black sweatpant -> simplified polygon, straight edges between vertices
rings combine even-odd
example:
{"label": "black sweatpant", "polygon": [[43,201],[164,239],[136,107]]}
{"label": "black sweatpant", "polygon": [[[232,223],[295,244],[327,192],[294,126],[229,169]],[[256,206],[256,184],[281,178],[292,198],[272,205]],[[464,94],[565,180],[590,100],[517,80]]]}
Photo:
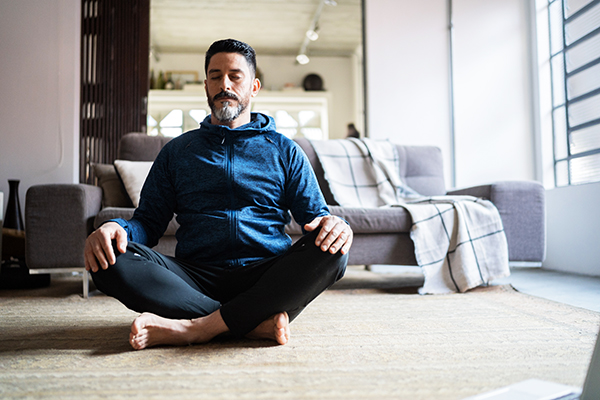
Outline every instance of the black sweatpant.
{"label": "black sweatpant", "polygon": [[223,319],[233,335],[239,337],[244,336],[269,317],[280,312],[287,312],[291,321],[315,298],[343,276],[349,256],[340,253],[332,254],[323,251],[315,245],[317,230],[306,235],[298,241],[283,255],[263,260],[243,267],[227,268],[205,265],[193,265],[169,256],[163,255],[145,246],[132,242],[128,244],[126,253],[122,254],[117,251],[117,260],[115,265],[91,274],[97,288],[104,293],[119,300],[127,307],[138,312],[150,312],[170,319],[190,319],[205,316],[219,309]]}

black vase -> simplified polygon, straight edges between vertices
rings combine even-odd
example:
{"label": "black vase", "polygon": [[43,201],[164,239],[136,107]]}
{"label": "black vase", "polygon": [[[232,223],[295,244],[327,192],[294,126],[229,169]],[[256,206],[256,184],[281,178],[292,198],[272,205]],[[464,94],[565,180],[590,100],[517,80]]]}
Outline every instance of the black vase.
{"label": "black vase", "polygon": [[18,180],[8,180],[9,184],[9,197],[6,211],[3,226],[5,228],[16,229],[14,230],[24,231],[24,227],[20,205],[18,188],[20,181]]}

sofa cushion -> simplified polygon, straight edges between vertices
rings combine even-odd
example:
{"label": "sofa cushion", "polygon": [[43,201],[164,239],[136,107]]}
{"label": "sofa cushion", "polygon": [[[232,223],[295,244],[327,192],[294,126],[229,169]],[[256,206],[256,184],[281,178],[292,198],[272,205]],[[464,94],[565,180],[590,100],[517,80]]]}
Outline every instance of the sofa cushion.
{"label": "sofa cushion", "polygon": [[[355,234],[372,233],[405,233],[410,232],[412,221],[410,214],[404,208],[400,207],[372,208],[347,208],[339,206],[329,206],[331,214],[341,217],[349,223],[352,229]],[[297,234],[301,233],[301,227],[294,221],[286,227],[286,232],[290,234]]]}
{"label": "sofa cushion", "polygon": [[445,188],[443,160],[441,151],[438,147],[430,146],[408,146],[396,145],[400,161],[400,176],[408,186],[424,196],[429,196],[444,195],[446,191]]}
{"label": "sofa cushion", "polygon": [[154,161],[156,157],[162,148],[171,138],[159,136],[150,136],[145,133],[132,132],[124,135],[119,142],[118,154],[117,159],[136,161]]}
{"label": "sofa cushion", "polygon": [[133,205],[122,182],[118,176],[114,166],[109,164],[103,164],[93,163],[92,167],[94,171],[94,175],[98,178],[98,184],[102,189],[102,207],[132,207]]}
{"label": "sofa cushion", "polygon": [[114,163],[115,168],[119,176],[134,207],[138,207],[139,205],[140,195],[143,185],[152,166],[153,162],[149,161],[139,161],[115,160]]}
{"label": "sofa cushion", "polygon": [[[130,207],[129,208],[117,207],[108,207],[101,210],[96,216],[94,222],[94,228],[98,228],[101,224],[112,219],[121,218],[128,220],[132,218],[134,213],[135,209]],[[179,227],[178,223],[174,217],[170,222],[164,234],[166,236],[170,235],[174,235]]]}

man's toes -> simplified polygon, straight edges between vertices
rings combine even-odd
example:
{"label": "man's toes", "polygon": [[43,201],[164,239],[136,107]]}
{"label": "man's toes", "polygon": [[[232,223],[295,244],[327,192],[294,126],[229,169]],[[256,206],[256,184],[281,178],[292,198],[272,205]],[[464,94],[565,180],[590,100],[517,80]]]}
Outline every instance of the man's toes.
{"label": "man's toes", "polygon": [[275,325],[277,329],[284,329],[288,327],[289,323],[289,318],[287,312],[282,312],[284,313],[277,314],[274,319]]}
{"label": "man's toes", "polygon": [[279,335],[277,338],[277,342],[283,345],[287,343],[289,340],[289,333],[284,330],[282,333],[281,331]]}
{"label": "man's toes", "polygon": [[289,318],[287,313],[283,312],[275,316],[274,320],[275,324],[275,338],[278,343],[283,345],[288,342],[290,337]]}
{"label": "man's toes", "polygon": [[134,349],[139,350],[140,350],[146,347],[147,343],[146,337],[141,336],[143,337],[136,336],[138,337],[133,337],[130,342],[130,343]]}

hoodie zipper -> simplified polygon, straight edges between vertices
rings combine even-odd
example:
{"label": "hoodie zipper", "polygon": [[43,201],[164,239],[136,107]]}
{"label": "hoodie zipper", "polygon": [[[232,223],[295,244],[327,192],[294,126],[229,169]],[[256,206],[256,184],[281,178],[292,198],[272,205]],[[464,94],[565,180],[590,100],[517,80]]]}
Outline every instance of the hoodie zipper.
{"label": "hoodie zipper", "polygon": [[229,196],[229,203],[228,216],[230,223],[230,236],[232,247],[237,241],[237,213],[234,208],[235,203],[233,179],[233,163],[234,157],[233,141],[230,133],[226,131],[224,135],[223,141],[225,145],[226,167],[227,181]]}

